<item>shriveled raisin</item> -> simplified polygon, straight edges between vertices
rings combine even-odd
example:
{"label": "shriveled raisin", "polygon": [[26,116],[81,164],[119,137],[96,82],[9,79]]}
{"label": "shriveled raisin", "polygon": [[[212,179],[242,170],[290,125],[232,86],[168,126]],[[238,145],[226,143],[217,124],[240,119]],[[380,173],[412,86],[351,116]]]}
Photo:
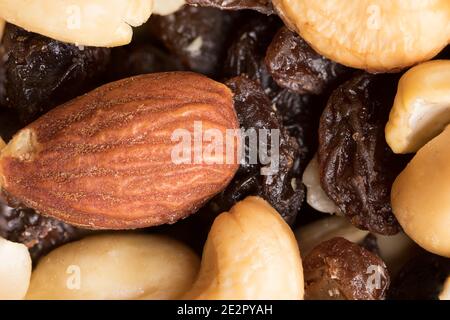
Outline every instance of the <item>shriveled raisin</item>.
{"label": "shriveled raisin", "polygon": [[340,213],[350,218],[352,223],[360,228],[369,230],[374,233],[391,235],[398,232],[400,228],[392,212],[390,201],[390,192],[393,181],[404,167],[405,163],[404,157],[394,155],[385,140],[384,130],[395,95],[398,76],[394,75],[372,75],[365,73],[361,73],[335,90],[331,96],[321,118],[320,124],[318,158],[320,167],[321,183],[323,188],[327,194],[338,206]]}
{"label": "shriveled raisin", "polygon": [[14,209],[0,204],[0,236],[14,242],[22,243],[27,246],[34,262],[51,250],[63,244],[77,239],[88,232],[82,229],[76,228],[52,218],[43,217],[31,209]]}
{"label": "shriveled raisin", "polygon": [[308,254],[303,261],[305,281],[305,299],[310,300],[384,300],[390,283],[390,279],[386,265],[378,256],[360,246],[349,241],[343,238],[338,237],[321,243]]}
{"label": "shriveled raisin", "polygon": [[444,283],[450,276],[450,259],[442,257],[426,252],[421,252],[421,253],[409,261],[401,270],[394,280],[390,289],[389,298],[395,300],[437,300],[443,288]]}
{"label": "shriveled raisin", "polygon": [[301,94],[322,94],[340,78],[351,72],[350,69],[326,58],[317,53],[299,36],[285,27],[282,27],[275,36],[267,51],[265,61],[269,72],[280,87],[286,88]]}
{"label": "shriveled raisin", "polygon": [[186,6],[172,15],[164,16],[151,16],[149,23],[149,27],[153,36],[161,41],[167,48],[172,53],[181,60],[184,65],[190,70],[211,76],[215,76],[220,70],[222,66],[221,62],[226,54],[227,43],[228,36],[232,30],[234,18],[233,14],[214,8],[200,8],[190,6]]}
{"label": "shriveled raisin", "polygon": [[133,44],[123,47],[113,48],[111,54],[111,61],[109,69],[109,79],[112,81],[121,79],[132,76],[149,73],[175,71],[180,71],[184,69],[180,61],[172,55],[151,44]]}
{"label": "shriveled raisin", "polygon": [[213,7],[218,8],[225,10],[235,10],[250,9],[255,10],[263,14],[269,15],[274,13],[273,5],[271,0],[187,0],[188,4]]}
{"label": "shriveled raisin", "polygon": [[110,49],[104,48],[87,47],[81,48],[74,45],[63,43],[34,33],[30,33],[12,25],[7,25],[3,39],[5,66],[5,106],[15,109],[24,123],[28,123],[52,108],[93,88],[99,82],[99,77],[103,76],[109,61]]}
{"label": "shriveled raisin", "polygon": [[[257,133],[261,129],[272,130],[279,130],[279,169],[272,174],[266,175],[261,174],[261,169],[267,166],[267,163],[262,163],[259,158],[257,163],[250,163],[248,156],[235,177],[226,190],[214,199],[222,210],[227,210],[236,202],[249,195],[259,195],[271,203],[288,223],[293,223],[304,199],[304,191],[301,181],[300,164],[298,160],[301,156],[301,152],[295,138],[291,137],[283,126],[275,111],[272,107],[269,99],[261,88],[258,83],[244,77],[236,77],[225,83],[234,91],[235,106],[241,126],[245,130],[255,129]],[[247,139],[244,145],[246,150],[262,145],[251,145]],[[268,140],[269,146],[271,141],[276,138],[270,130]],[[258,142],[261,143],[260,136]]]}

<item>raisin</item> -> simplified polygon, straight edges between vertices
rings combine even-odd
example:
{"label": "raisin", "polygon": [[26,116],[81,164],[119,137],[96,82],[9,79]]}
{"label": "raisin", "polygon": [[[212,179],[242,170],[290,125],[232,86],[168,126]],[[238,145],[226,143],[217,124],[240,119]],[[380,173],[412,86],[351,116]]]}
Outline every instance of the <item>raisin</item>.
{"label": "raisin", "polygon": [[221,70],[221,63],[226,53],[228,35],[233,29],[234,16],[230,13],[214,8],[201,8],[186,6],[172,15],[164,16],[152,16],[149,22],[149,27],[152,35],[163,43],[168,50],[181,60],[185,67],[193,71],[205,74],[210,76],[214,76]]}
{"label": "raisin", "polygon": [[28,123],[52,108],[93,88],[97,83],[106,70],[110,54],[110,49],[89,47],[80,48],[74,45],[64,43],[33,33],[27,32],[15,26],[8,24],[5,30],[3,42],[4,50],[5,84],[5,106],[15,109],[18,113],[23,123]]}
{"label": "raisin", "polygon": [[39,258],[58,246],[77,239],[87,233],[87,231],[73,227],[69,225],[52,218],[43,217],[31,209],[23,209],[21,208],[15,209],[2,205],[0,207],[0,236],[14,242],[22,243],[27,246],[35,263]]}
{"label": "raisin", "polygon": [[303,261],[305,282],[305,300],[384,300],[390,283],[390,279],[387,268],[384,262],[376,255],[358,245],[351,242],[343,238],[338,237],[321,243],[308,254]]}
{"label": "raisin", "polygon": [[219,8],[225,10],[235,10],[250,9],[255,10],[263,14],[269,15],[274,13],[274,9],[271,0],[187,0],[187,4],[195,5],[211,7]]}
{"label": "raisin", "polygon": [[450,276],[450,259],[442,257],[426,252],[422,252],[407,263],[400,271],[393,282],[389,294],[389,299],[396,300],[437,300],[443,288],[444,283]]}
{"label": "raisin", "polygon": [[22,126],[18,117],[16,113],[15,113],[11,110],[4,108],[0,108],[0,137],[5,141],[3,142],[8,142],[16,132],[20,130]]}
{"label": "raisin", "polygon": [[184,69],[180,61],[175,57],[165,52],[161,49],[151,44],[132,44],[128,46],[113,48],[111,52],[111,61],[109,69],[109,79],[113,81],[137,75],[150,73],[174,71],[180,71]]}
{"label": "raisin", "polygon": [[[271,102],[258,83],[244,77],[236,77],[225,83],[234,91],[235,106],[241,126],[245,131],[253,129],[257,132],[261,129],[272,130],[279,130],[279,168],[275,173],[267,175],[261,174],[261,169],[266,166],[260,161],[252,163],[247,156],[235,177],[226,190],[214,199],[221,210],[228,210],[233,204],[249,195],[259,195],[271,203],[288,223],[293,223],[303,202],[304,196],[304,190],[301,183],[300,164],[298,160],[301,152],[295,138],[291,137],[283,126],[275,111],[272,107]],[[258,146],[250,145],[246,138],[244,145],[246,151]],[[269,145],[275,137],[270,130],[267,141]],[[246,155],[251,154],[250,150]]]}
{"label": "raisin", "polygon": [[340,79],[351,72],[352,70],[322,56],[314,51],[303,39],[286,27],[282,27],[275,36],[267,51],[265,61],[269,72],[278,85],[301,94],[322,94]]}
{"label": "raisin", "polygon": [[318,158],[319,162],[322,187],[339,208],[340,214],[347,216],[356,227],[369,230],[374,233],[389,235],[396,234],[400,229],[399,225],[392,212],[390,201],[390,194],[392,183],[404,167],[406,162],[404,157],[395,155],[387,145],[384,135],[384,130],[396,92],[397,75],[372,75],[362,72],[341,86],[333,92],[323,113],[320,122]]}

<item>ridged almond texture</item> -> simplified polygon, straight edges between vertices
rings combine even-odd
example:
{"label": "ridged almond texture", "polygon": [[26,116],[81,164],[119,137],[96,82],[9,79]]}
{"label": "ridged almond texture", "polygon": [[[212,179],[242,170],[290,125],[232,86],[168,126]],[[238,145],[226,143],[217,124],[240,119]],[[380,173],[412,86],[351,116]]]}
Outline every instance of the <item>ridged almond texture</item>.
{"label": "ridged almond texture", "polygon": [[[202,124],[202,135],[208,129],[216,129],[225,136],[226,129],[238,129],[238,122],[233,105],[231,91],[225,86],[203,76],[192,73],[175,72],[138,76],[106,85],[56,108],[19,132],[0,155],[0,175],[3,194],[13,204],[21,203],[42,213],[72,224],[97,229],[128,229],[172,223],[196,211],[208,200],[227,186],[238,168],[238,162],[213,164],[203,161],[178,164],[172,160],[172,153],[175,147],[180,145],[180,140],[171,139],[175,129],[185,129],[194,140],[194,123],[200,120]],[[200,150],[203,154],[214,142],[204,141]],[[239,145],[236,137],[233,149],[236,156]],[[223,153],[213,155],[219,157],[225,154],[225,147]]]}

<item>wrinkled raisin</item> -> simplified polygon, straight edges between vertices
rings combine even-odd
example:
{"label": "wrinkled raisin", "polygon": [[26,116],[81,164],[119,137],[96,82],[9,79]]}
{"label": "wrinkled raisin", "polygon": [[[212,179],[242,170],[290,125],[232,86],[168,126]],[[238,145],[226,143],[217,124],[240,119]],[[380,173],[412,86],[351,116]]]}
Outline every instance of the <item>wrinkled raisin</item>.
{"label": "wrinkled raisin", "polygon": [[88,232],[84,230],[76,228],[52,218],[43,217],[31,209],[14,209],[0,204],[0,236],[14,242],[22,243],[27,246],[34,262],[53,249],[63,244],[77,239]]}
{"label": "wrinkled raisin", "polygon": [[303,261],[305,281],[305,299],[310,300],[384,300],[390,283],[390,279],[387,268],[384,262],[376,255],[358,245],[351,242],[343,238],[338,237],[321,243],[308,254]]}
{"label": "wrinkled raisin", "polygon": [[3,39],[5,66],[5,106],[15,109],[18,113],[22,122],[27,123],[54,107],[91,89],[98,83],[99,79],[104,73],[109,60],[110,49],[90,47],[80,48],[74,45],[63,43],[34,33],[30,33],[12,25],[7,25]]}
{"label": "wrinkled raisin", "polygon": [[199,8],[190,6],[186,6],[172,15],[164,16],[151,16],[149,23],[149,27],[153,36],[161,41],[167,48],[172,53],[179,58],[187,69],[214,77],[221,70],[221,63],[226,53],[228,35],[232,31],[234,18],[232,14],[215,8]]}
{"label": "wrinkled raisin", "polygon": [[263,14],[269,15],[274,13],[273,5],[271,0],[187,0],[188,4],[213,7],[218,8],[225,10],[235,10],[250,9],[255,10]]}
{"label": "wrinkled raisin", "polygon": [[450,275],[450,259],[442,257],[426,252],[422,252],[417,256],[410,260],[401,270],[393,282],[389,294],[389,298],[395,300],[437,300],[443,288],[443,284]]}
{"label": "wrinkled raisin", "polygon": [[372,75],[365,73],[361,73],[335,90],[331,96],[321,118],[319,134],[319,146],[318,155],[322,186],[327,194],[338,206],[340,213],[350,218],[352,223],[358,227],[375,233],[391,235],[397,233],[400,229],[398,223],[393,214],[390,203],[390,192],[393,181],[404,167],[405,161],[404,157],[394,155],[385,140],[384,129],[395,95],[398,76],[394,75]]}
{"label": "wrinkled raisin", "polygon": [[[244,130],[254,129],[279,130],[279,169],[272,175],[262,175],[261,170],[265,165],[259,161],[255,163],[250,163],[248,157],[241,166],[237,174],[226,190],[216,197],[215,201],[222,210],[227,210],[236,202],[249,195],[259,195],[271,203],[288,223],[293,223],[304,199],[304,190],[301,183],[300,164],[298,160],[301,152],[295,138],[291,137],[283,126],[275,111],[272,107],[271,102],[258,83],[244,77],[239,77],[229,80],[226,84],[234,91],[235,106],[241,126]],[[246,150],[259,146],[250,145],[247,139],[244,144]],[[274,138],[269,130],[268,144]]]}
{"label": "wrinkled raisin", "polygon": [[280,87],[286,88],[301,94],[321,94],[339,79],[352,71],[350,69],[328,59],[315,52],[303,39],[286,27],[282,27],[275,36],[267,51],[265,61],[269,72]]}

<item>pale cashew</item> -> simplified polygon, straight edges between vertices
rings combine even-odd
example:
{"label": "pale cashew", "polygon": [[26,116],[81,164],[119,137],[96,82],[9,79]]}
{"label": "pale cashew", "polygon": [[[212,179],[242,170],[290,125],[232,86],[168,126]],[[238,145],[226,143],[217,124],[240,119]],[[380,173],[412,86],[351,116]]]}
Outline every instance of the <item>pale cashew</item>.
{"label": "pale cashew", "polygon": [[16,300],[24,298],[29,287],[32,265],[31,258],[27,248],[25,245],[11,242],[0,237],[0,300],[12,299]]}
{"label": "pale cashew", "polygon": [[293,232],[276,211],[265,201],[257,197],[249,197],[234,206],[230,211],[222,214],[217,217],[209,234],[204,250],[200,272],[198,278],[193,287],[183,298],[187,299],[302,299],[304,294],[303,270],[299,250]]}
{"label": "pale cashew", "polygon": [[33,273],[27,299],[172,299],[177,298],[191,287],[199,268],[199,259],[191,250],[181,243],[163,236],[153,235],[125,234],[107,234],[89,237],[82,240],[65,245],[53,251],[41,260]]}
{"label": "pale cashew", "polygon": [[153,0],[41,0],[37,1],[19,0],[1,0],[0,5],[0,17],[13,24],[20,26],[28,31],[35,32],[60,41],[89,46],[112,47],[128,44],[131,40],[133,32],[131,28],[143,24],[151,16],[153,5]]}
{"label": "pale cashew", "polygon": [[185,0],[154,0],[154,5],[153,12],[154,14],[163,15],[168,15],[173,13],[180,9],[186,2]]}

